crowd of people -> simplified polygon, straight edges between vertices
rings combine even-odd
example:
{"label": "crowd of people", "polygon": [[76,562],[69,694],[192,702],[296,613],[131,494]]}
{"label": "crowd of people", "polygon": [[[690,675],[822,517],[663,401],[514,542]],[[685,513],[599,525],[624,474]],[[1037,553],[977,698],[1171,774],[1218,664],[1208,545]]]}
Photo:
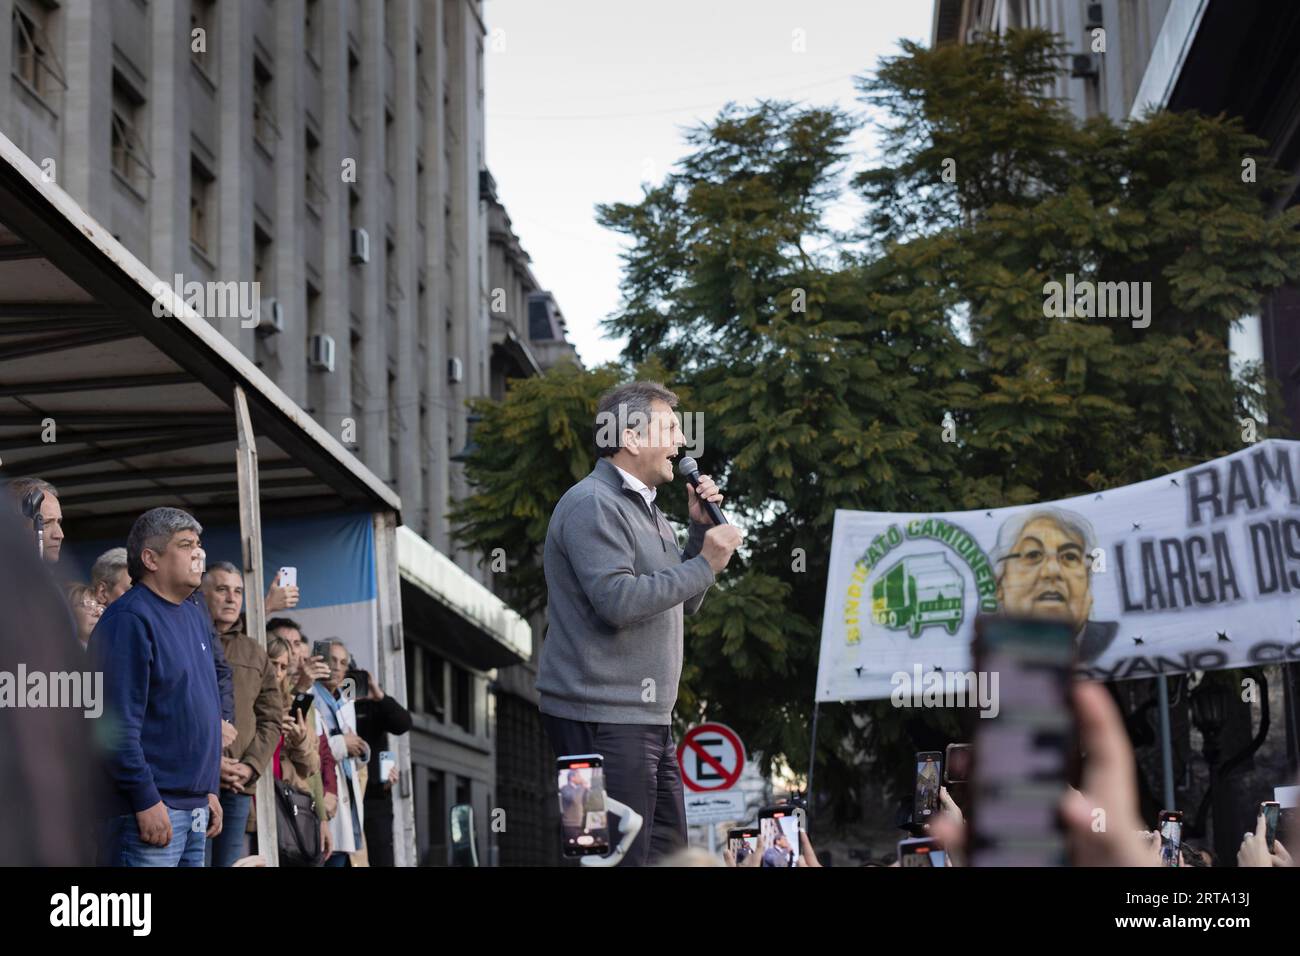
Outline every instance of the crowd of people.
{"label": "crowd of people", "polygon": [[[1083,681],[1073,688],[1074,705],[1083,760],[1080,787],[1066,787],[1058,809],[1065,832],[1069,863],[1076,866],[1153,867],[1168,865],[1162,856],[1162,833],[1145,824],[1139,812],[1139,791],[1134,753],[1118,707],[1102,685]],[[969,866],[970,832],[967,819],[946,786],[939,787],[939,809],[930,822],[910,825],[909,833],[932,838],[935,848],[943,851],[944,866]],[[1234,863],[1241,867],[1292,867],[1300,851],[1295,842],[1300,836],[1297,826],[1279,829],[1270,849],[1263,812],[1259,813],[1254,830],[1244,833]],[[772,855],[768,840],[760,834],[753,849],[722,850],[723,864],[734,867],[786,865],[790,848],[781,834],[777,839],[778,856]],[[1182,841],[1175,849],[1180,867],[1205,867],[1228,864],[1214,859],[1210,850]],[[796,867],[822,866],[805,831],[800,831]],[[664,865],[721,865],[696,852],[684,851],[682,855],[666,859]],[[896,857],[891,862],[871,865],[903,866],[908,864]]]}
{"label": "crowd of people", "polygon": [[[394,864],[391,789],[399,781],[395,762],[381,774],[375,755],[392,750],[389,737],[410,731],[411,715],[366,671],[359,671],[345,641],[335,637],[313,644],[300,622],[283,614],[299,605],[301,591],[275,577],[264,599],[268,616],[264,645],[248,633],[242,569],[227,560],[207,561],[199,521],[183,510],[158,506],[138,516],[123,545],[109,548],[93,562],[88,580],[65,583],[67,639],[103,678],[106,721],[93,737],[105,777],[93,830],[96,862],[111,866],[247,866],[260,864],[255,796],[260,778],[272,775],[281,864],[337,866]],[[1072,865],[1162,866],[1162,835],[1140,818],[1134,752],[1115,702],[1101,685],[1083,681],[1074,687],[1074,711],[1083,759],[1080,786],[1067,788],[1059,806]],[[10,480],[7,491],[36,535],[40,557],[47,566],[63,561],[65,539],[57,488],[35,477]],[[793,838],[783,833],[718,857],[685,849],[661,861],[669,865],[821,866],[806,831]],[[1235,861],[1216,861],[1208,850],[1183,841],[1175,851],[1182,866],[1292,867],[1298,850],[1294,825],[1269,840],[1262,813],[1254,829],[1244,834]],[[931,837],[948,867],[969,864],[969,827],[961,809],[945,786],[930,822],[914,826],[912,835]],[[359,696],[345,692],[350,676],[361,677]]]}
{"label": "crowd of people", "polygon": [[[202,525],[184,510],[158,506],[137,517],[124,545],[108,549],[93,562],[89,581],[66,581],[67,631],[103,680],[105,727],[93,737],[105,778],[92,836],[96,863],[108,866],[257,866],[266,862],[258,842],[255,796],[259,779],[272,775],[280,864],[315,866],[393,865],[391,789],[399,779],[395,760],[381,776],[377,754],[393,750],[388,737],[409,731],[411,716],[368,672],[359,669],[345,641],[335,636],[314,646],[299,621],[283,615],[268,618],[264,643],[248,633],[242,570],[227,560],[209,562],[201,543]],[[37,551],[45,565],[58,565],[64,555],[64,529],[58,489],[37,477],[10,480],[8,494],[35,534]],[[293,610],[302,598],[297,585],[282,584],[278,573],[264,599],[267,615]]]}

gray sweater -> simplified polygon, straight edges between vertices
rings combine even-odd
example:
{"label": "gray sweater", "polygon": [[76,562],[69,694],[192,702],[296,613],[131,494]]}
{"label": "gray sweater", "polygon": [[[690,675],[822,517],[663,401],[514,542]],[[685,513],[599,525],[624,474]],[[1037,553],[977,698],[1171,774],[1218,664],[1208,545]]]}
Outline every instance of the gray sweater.
{"label": "gray sweater", "polygon": [[563,494],[551,517],[544,548],[544,567],[548,590],[548,629],[540,654],[537,685],[542,713],[585,722],[628,724],[669,725],[676,700],[683,659],[683,612],[695,613],[715,575],[700,551],[707,526],[692,522],[684,555],[669,521],[637,492],[624,486],[622,476],[609,459],[601,458],[591,473]]}

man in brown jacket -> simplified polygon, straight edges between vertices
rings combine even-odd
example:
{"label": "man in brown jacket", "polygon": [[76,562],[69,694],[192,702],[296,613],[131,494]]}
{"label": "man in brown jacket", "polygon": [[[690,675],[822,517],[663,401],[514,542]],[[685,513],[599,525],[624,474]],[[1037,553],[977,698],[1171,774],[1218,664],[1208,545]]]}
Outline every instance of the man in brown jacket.
{"label": "man in brown jacket", "polygon": [[238,568],[228,562],[214,562],[207,568],[202,586],[215,633],[220,639],[233,674],[234,684],[236,740],[222,752],[220,801],[224,819],[222,835],[208,842],[208,866],[227,867],[245,855],[245,833],[257,779],[268,767],[280,739],[283,710],[282,693],[265,651],[240,630],[240,618],[243,608],[243,577]]}

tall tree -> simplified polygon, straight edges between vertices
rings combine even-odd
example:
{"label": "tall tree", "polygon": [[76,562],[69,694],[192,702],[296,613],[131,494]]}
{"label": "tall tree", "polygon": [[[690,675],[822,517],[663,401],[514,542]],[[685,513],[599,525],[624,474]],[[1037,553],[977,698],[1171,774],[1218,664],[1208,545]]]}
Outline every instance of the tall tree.
{"label": "tall tree", "polygon": [[[545,601],[537,560],[548,511],[564,488],[592,466],[584,437],[600,390],[632,374],[660,376],[683,396],[683,412],[703,414],[702,468],[718,477],[747,542],[700,613],[690,620],[679,720],[718,719],[734,725],[764,760],[805,770],[834,509],[939,511],[1047,500],[1137,481],[1239,448],[1242,416],[1270,400],[1231,374],[1226,343],[1229,324],[1257,306],[1261,293],[1300,276],[1295,213],[1270,214],[1269,195],[1280,179],[1263,158],[1263,144],[1228,119],[1159,113],[1128,124],[1076,123],[1046,89],[1062,69],[1059,47],[1047,33],[1013,33],[978,44],[929,50],[908,42],[860,87],[882,117],[883,162],[850,178],[870,209],[859,237],[840,237],[827,224],[828,207],[843,195],[852,120],[839,110],[764,102],[746,110],[733,106],[687,136],[693,152],[637,203],[598,207],[598,220],[627,239],[622,304],[606,327],[626,339],[623,369],[573,370],[514,384],[504,404],[480,403],[479,451],[467,472],[478,493],[458,511],[463,541],[485,553],[509,540],[523,550],[509,585],[526,609]],[[876,703],[823,708],[816,778],[845,820],[860,806],[864,760],[905,783],[910,750],[938,747],[958,733],[952,713],[901,713]],[[1151,324],[1135,329],[1131,318],[1061,317],[1046,307],[1045,285],[1081,281],[1136,283]],[[1258,158],[1254,182],[1242,179],[1246,158]],[[668,504],[683,521],[684,505],[670,494]],[[943,440],[949,414],[958,440]]]}

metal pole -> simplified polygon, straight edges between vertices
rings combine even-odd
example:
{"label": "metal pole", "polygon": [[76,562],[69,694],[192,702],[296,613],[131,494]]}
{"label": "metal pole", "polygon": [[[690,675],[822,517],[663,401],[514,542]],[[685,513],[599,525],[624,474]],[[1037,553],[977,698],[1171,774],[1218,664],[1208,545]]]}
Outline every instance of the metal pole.
{"label": "metal pole", "polygon": [[815,767],[817,735],[820,702],[815,701],[810,746],[810,760],[806,801],[806,817],[811,827],[813,804],[813,783]]}
{"label": "metal pole", "polygon": [[1174,784],[1171,733],[1171,724],[1169,710],[1169,698],[1166,675],[1160,673],[1156,678],[1157,687],[1163,787],[1163,809],[1176,810]]}

